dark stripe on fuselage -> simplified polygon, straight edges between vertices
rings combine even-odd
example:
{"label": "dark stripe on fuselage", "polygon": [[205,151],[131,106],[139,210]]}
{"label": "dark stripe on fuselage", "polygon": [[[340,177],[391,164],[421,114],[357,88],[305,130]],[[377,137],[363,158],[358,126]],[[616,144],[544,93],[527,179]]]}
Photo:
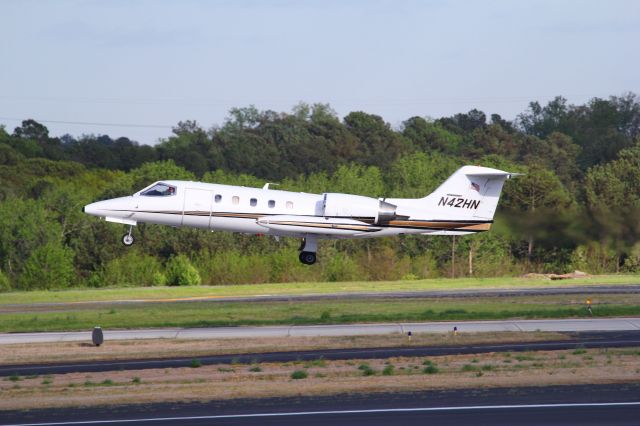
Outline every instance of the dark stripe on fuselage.
{"label": "dark stripe on fuselage", "polygon": [[[494,220],[448,220],[441,219],[437,220],[402,220],[403,224],[394,224],[393,220],[386,223],[375,224],[376,228],[413,229],[418,229],[428,231],[440,231],[444,230],[470,232],[476,233],[485,231],[489,229],[464,229],[477,225],[492,224]],[[138,210],[134,211],[121,209],[113,211],[136,213],[163,214],[208,217],[214,217],[256,220],[261,217],[270,216],[280,216],[284,214],[280,213],[248,213],[226,212],[186,211],[158,211]],[[349,219],[361,221],[370,225],[374,222],[375,218],[369,217],[360,217],[328,216],[328,218],[337,219]],[[291,224],[290,226],[313,226],[310,224],[306,224],[300,221],[300,225]],[[372,229],[370,230],[361,230],[364,232],[376,232],[381,229]],[[313,215],[293,215],[291,216],[310,217],[318,217]]]}

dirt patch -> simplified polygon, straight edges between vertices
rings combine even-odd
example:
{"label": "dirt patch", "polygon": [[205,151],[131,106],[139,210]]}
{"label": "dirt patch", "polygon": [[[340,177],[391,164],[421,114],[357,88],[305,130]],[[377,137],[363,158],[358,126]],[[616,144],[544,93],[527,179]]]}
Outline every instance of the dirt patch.
{"label": "dirt patch", "polygon": [[[366,393],[455,388],[537,386],[572,384],[636,383],[640,378],[640,348],[629,349],[582,349],[571,351],[548,351],[517,353],[494,353],[479,355],[460,355],[423,358],[412,357],[392,358],[386,360],[316,361],[245,365],[233,364],[188,368],[126,371],[84,374],[78,373],[50,376],[5,378],[0,383],[0,410],[33,408],[183,401],[202,401],[218,399],[328,395],[349,392]],[[291,378],[294,371],[304,371],[302,379]]]}
{"label": "dirt patch", "polygon": [[591,275],[582,271],[576,270],[574,272],[562,274],[548,273],[549,274],[533,273],[528,273],[521,276],[522,278],[533,279],[544,279],[555,280],[574,279],[578,278],[583,279],[592,277]]}
{"label": "dirt patch", "polygon": [[569,339],[565,334],[548,332],[503,332],[499,333],[458,333],[457,335],[436,333],[415,333],[409,341],[407,336],[398,334],[362,336],[310,337],[282,337],[272,338],[185,340],[171,340],[167,339],[145,340],[111,341],[97,347],[85,342],[69,342],[5,345],[0,352],[0,364],[5,365],[34,363],[57,363],[81,361],[102,361],[172,357],[192,357],[241,353],[255,353],[323,349],[334,349],[454,345],[463,345],[487,343],[512,343],[530,341],[561,340]]}

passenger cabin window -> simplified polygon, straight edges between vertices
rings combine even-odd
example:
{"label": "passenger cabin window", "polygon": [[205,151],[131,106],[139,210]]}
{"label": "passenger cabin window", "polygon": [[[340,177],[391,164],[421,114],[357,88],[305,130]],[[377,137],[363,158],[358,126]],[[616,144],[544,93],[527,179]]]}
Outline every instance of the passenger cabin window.
{"label": "passenger cabin window", "polygon": [[274,208],[275,206],[275,200],[269,200],[268,203],[268,207],[270,208]]}
{"label": "passenger cabin window", "polygon": [[219,194],[216,194],[214,199],[216,203],[220,203],[222,198],[223,197]]}
{"label": "passenger cabin window", "polygon": [[287,201],[286,204],[286,208],[289,209],[293,209],[293,202],[291,201]]}
{"label": "passenger cabin window", "polygon": [[176,194],[176,187],[163,183],[159,183],[141,193],[142,196],[170,196]]}
{"label": "passenger cabin window", "polygon": [[257,205],[257,199],[255,198],[251,198],[250,201],[250,205],[254,207]]}
{"label": "passenger cabin window", "polygon": [[239,200],[239,196],[233,196],[232,199],[232,203],[235,205],[239,204],[240,198]]}

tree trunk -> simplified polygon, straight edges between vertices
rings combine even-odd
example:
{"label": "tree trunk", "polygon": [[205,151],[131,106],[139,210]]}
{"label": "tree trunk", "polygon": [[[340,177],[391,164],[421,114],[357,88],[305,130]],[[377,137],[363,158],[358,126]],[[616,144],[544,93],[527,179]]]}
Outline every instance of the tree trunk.
{"label": "tree trunk", "polygon": [[455,278],[455,235],[453,235],[452,238],[451,266],[451,278]]}

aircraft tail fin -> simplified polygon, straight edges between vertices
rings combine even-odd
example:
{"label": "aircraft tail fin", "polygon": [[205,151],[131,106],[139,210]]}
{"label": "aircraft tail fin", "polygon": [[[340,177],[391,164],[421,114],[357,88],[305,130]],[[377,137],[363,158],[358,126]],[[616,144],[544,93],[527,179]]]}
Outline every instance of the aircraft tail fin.
{"label": "aircraft tail fin", "polygon": [[494,216],[504,182],[515,174],[495,169],[477,166],[462,166],[432,193],[421,200],[421,207],[433,213],[439,218],[448,218],[459,220],[491,221]]}

